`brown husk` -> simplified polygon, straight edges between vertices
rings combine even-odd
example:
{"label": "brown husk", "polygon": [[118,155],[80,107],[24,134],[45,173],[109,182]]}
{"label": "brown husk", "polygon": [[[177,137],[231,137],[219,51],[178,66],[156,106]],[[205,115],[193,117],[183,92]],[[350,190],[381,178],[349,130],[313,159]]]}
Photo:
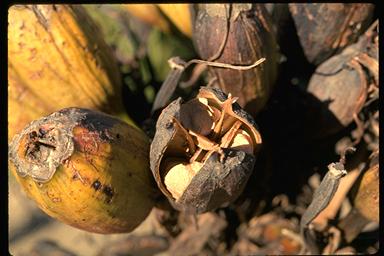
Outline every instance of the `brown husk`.
{"label": "brown husk", "polygon": [[249,65],[261,58],[265,57],[266,61],[261,66],[248,71],[232,70],[213,67],[209,67],[210,80],[217,79],[210,85],[221,89],[226,93],[230,93],[239,98],[238,103],[247,111],[253,115],[260,111],[267,101],[271,92],[273,84],[276,78],[277,69],[278,47],[276,43],[275,36],[269,15],[264,6],[260,4],[200,4],[196,6],[196,17],[194,27],[193,38],[197,51],[202,59],[237,65]]}
{"label": "brown husk", "polygon": [[308,85],[307,92],[313,96],[313,108],[310,116],[317,116],[313,123],[317,130],[324,136],[337,132],[355,121],[368,99],[372,98],[377,91],[378,62],[378,46],[377,39],[378,33],[374,30],[370,30],[361,36],[358,42],[348,47],[341,53],[332,57],[320,65],[312,76]]}
{"label": "brown husk", "polygon": [[[159,118],[157,123],[155,136],[151,145],[150,156],[151,170],[160,189],[168,198],[171,203],[176,209],[191,213],[200,213],[208,211],[229,203],[235,200],[241,193],[249,177],[252,172],[255,161],[255,156],[259,149],[261,142],[261,137],[252,118],[236,103],[232,104],[233,112],[229,111],[227,114],[234,116],[226,116],[226,120],[233,122],[237,119],[241,121],[243,129],[247,130],[251,135],[253,142],[253,154],[249,154],[243,151],[229,148],[228,146],[223,146],[209,150],[205,156],[199,156],[192,160],[192,155],[198,152],[198,147],[194,150],[186,150],[191,143],[188,139],[188,131],[184,128],[180,128],[180,120],[183,120],[181,109],[183,106],[180,98],[171,103],[164,109]],[[174,198],[164,183],[164,164],[167,159],[174,159],[176,157],[185,162],[192,161],[198,161],[204,163],[202,167],[192,179],[180,198]],[[218,89],[202,87],[197,97],[208,99],[211,102],[226,102],[227,96]],[[218,138],[212,139],[213,133],[208,137],[214,141],[222,137],[229,129],[232,126],[226,121],[222,126],[224,130],[220,132]],[[192,117],[198,119],[199,115]]]}
{"label": "brown husk", "polygon": [[334,54],[338,52],[347,46],[355,42],[358,38],[367,28],[371,21],[373,13],[374,5],[365,3],[311,3],[307,4],[299,3],[290,3],[289,8],[297,30],[297,34],[308,61],[317,65],[321,63]]}

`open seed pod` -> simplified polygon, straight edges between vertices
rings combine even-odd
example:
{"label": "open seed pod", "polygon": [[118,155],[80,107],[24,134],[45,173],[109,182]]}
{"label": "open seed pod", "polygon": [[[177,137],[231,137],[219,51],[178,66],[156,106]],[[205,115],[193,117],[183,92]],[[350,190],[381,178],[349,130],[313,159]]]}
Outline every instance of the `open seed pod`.
{"label": "open seed pod", "polygon": [[334,54],[356,41],[361,34],[367,29],[372,18],[374,5],[365,3],[310,3],[306,4],[300,3],[290,3],[289,8],[296,27],[298,36],[306,57],[308,61],[316,65],[321,63]]}
{"label": "open seed pod", "polygon": [[10,169],[29,197],[33,199],[43,211],[52,217],[78,228],[92,232],[101,233],[111,233],[130,232],[144,220],[154,205],[154,197],[156,193],[154,180],[149,169],[148,153],[149,149],[149,140],[143,132],[111,116],[99,112],[78,108],[67,108],[32,122],[19,134],[15,136],[9,148],[9,155]]}
{"label": "open seed pod", "polygon": [[248,112],[253,115],[260,111],[267,101],[272,90],[272,86],[275,81],[277,73],[278,57],[278,48],[269,14],[262,4],[197,4],[194,24],[193,39],[201,59],[236,65],[251,65],[263,57],[267,60],[258,67],[248,70],[236,70],[213,67],[208,68],[210,77],[211,85],[221,89],[226,93],[230,93],[239,98],[238,103]]}
{"label": "open seed pod", "polygon": [[121,117],[126,121],[133,123],[126,114],[122,104],[121,93],[122,88],[119,70],[111,50],[105,42],[99,29],[81,5],[12,5],[8,11],[8,132],[9,130],[8,141],[26,125],[31,121],[63,108],[75,106],[98,110]]}
{"label": "open seed pod", "polygon": [[372,27],[364,34],[360,37],[358,42],[349,46],[339,54],[335,55],[319,65],[315,72],[310,79],[308,86],[306,90],[311,96],[311,111],[309,111],[310,118],[316,117],[312,123],[319,136],[324,136],[336,133],[356,120],[357,115],[368,101],[378,96],[378,34],[377,25]]}
{"label": "open seed pod", "polygon": [[251,116],[239,107],[231,95],[225,95],[221,90],[214,88],[202,87],[195,98],[183,104],[180,98],[169,104],[162,112],[157,122],[155,135],[150,150],[150,158],[151,170],[160,189],[167,197],[171,203],[176,209],[191,213],[202,213],[224,205],[235,200],[242,191],[253,169],[256,157],[262,142],[261,137]]}

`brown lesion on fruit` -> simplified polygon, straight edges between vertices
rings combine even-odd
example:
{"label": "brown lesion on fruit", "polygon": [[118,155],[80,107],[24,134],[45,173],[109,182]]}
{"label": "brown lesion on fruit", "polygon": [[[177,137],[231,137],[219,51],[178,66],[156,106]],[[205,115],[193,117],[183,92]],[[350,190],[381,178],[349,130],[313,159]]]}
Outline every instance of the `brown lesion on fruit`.
{"label": "brown lesion on fruit", "polygon": [[91,187],[96,191],[98,191],[102,186],[101,182],[99,180],[95,180],[92,184]]}
{"label": "brown lesion on fruit", "polygon": [[59,166],[69,159],[73,152],[74,148],[72,137],[72,130],[79,116],[75,113],[71,116],[62,115],[59,111],[48,116],[32,122],[19,134],[14,137],[9,147],[9,159],[15,165],[17,173],[22,177],[29,176],[35,181],[42,184],[50,180]]}
{"label": "brown lesion on fruit", "polygon": [[111,203],[113,198],[115,194],[115,193],[112,187],[108,185],[104,185],[102,191],[105,196],[106,196],[105,201],[105,202],[109,204],[110,203]]}
{"label": "brown lesion on fruit", "polygon": [[224,99],[220,99],[211,91],[201,89],[196,98],[181,105],[177,115],[170,118],[165,128],[170,129],[175,129],[175,134],[170,140],[163,154],[159,169],[162,186],[165,188],[167,193],[177,200],[181,197],[195,176],[202,168],[213,153],[219,153],[219,162],[224,162],[225,154],[223,150],[228,148],[235,150],[243,151],[248,154],[255,155],[258,150],[261,143],[261,137],[257,130],[243,117],[234,112],[233,105],[237,99],[230,94]]}

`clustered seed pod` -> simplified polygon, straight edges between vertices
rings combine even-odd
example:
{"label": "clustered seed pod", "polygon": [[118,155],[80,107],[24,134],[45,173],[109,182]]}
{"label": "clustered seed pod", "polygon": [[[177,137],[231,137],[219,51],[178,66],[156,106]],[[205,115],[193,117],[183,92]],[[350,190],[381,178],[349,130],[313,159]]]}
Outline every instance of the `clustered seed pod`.
{"label": "clustered seed pod", "polygon": [[149,140],[142,131],[111,116],[99,112],[78,108],[67,108],[30,123],[20,134],[16,135],[9,147],[10,168],[28,196],[34,200],[43,211],[52,217],[78,228],[92,232],[101,233],[116,233],[132,231],[136,227],[146,218],[154,204],[155,184],[149,168]]}
{"label": "clustered seed pod", "polygon": [[306,57],[309,62],[317,65],[347,46],[355,42],[361,34],[367,29],[372,18],[374,5],[365,3],[310,3],[306,4],[300,3],[290,3],[289,8],[296,27],[298,36]]}
{"label": "clustered seed pod", "polygon": [[195,98],[183,104],[180,98],[169,104],[162,112],[157,122],[155,135],[150,150],[150,159],[151,169],[159,188],[167,197],[171,203],[176,209],[192,213],[200,213],[212,210],[236,199],[242,191],[253,169],[257,153],[261,145],[261,137],[251,116],[239,107],[231,95],[225,95],[221,90],[214,88],[202,87]]}
{"label": "clustered seed pod", "polygon": [[197,4],[194,24],[193,39],[200,57],[205,60],[210,60],[237,65],[250,65],[263,57],[267,60],[258,67],[248,70],[238,70],[226,69],[215,67],[209,67],[210,81],[212,86],[222,89],[226,93],[230,93],[234,96],[239,98],[238,103],[248,112],[253,115],[260,111],[267,101],[272,90],[272,86],[275,81],[277,73],[278,57],[278,48],[268,12],[262,4]]}
{"label": "clustered seed pod", "polygon": [[118,115],[128,122],[132,122],[126,115],[122,104],[121,93],[122,86],[118,67],[111,50],[104,41],[102,34],[94,22],[87,14],[82,6],[78,5],[71,6],[67,5],[14,5],[9,9],[8,22],[8,95],[9,141],[31,121],[63,108],[75,106],[104,111],[111,114]]}
{"label": "clustered seed pod", "polygon": [[311,96],[312,102],[310,115],[317,118],[313,123],[321,134],[322,137],[339,131],[353,122],[366,103],[371,98],[378,97],[378,31],[373,29],[368,31],[360,37],[358,42],[344,49],[341,53],[330,58],[317,67],[315,72],[312,76],[307,87],[307,91]]}

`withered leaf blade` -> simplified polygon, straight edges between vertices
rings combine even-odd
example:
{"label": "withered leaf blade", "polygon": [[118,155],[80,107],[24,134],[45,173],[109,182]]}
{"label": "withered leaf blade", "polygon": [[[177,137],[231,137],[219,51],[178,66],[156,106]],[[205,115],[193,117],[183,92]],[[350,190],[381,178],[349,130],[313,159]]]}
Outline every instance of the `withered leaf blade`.
{"label": "withered leaf blade", "polygon": [[176,57],[171,59],[171,60],[176,62],[177,66],[171,69],[171,70],[168,74],[165,81],[161,85],[160,89],[156,95],[152,108],[151,112],[152,114],[157,110],[167,105],[167,104],[171,98],[175,90],[184,71],[184,67],[182,66],[186,63],[179,58]]}

